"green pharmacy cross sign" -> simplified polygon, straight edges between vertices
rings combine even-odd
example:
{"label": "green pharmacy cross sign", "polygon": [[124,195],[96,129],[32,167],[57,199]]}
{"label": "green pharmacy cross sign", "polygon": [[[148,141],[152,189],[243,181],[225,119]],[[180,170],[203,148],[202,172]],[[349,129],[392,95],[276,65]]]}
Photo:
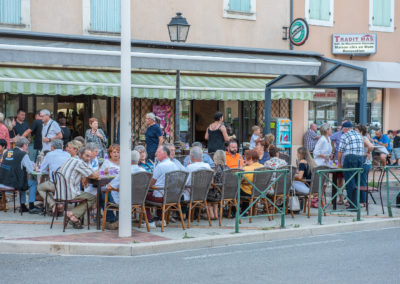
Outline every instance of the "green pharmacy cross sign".
{"label": "green pharmacy cross sign", "polygon": [[308,37],[309,32],[309,28],[307,23],[304,19],[298,18],[293,21],[290,26],[289,31],[289,36],[290,40],[293,45],[299,46],[303,45],[306,41]]}

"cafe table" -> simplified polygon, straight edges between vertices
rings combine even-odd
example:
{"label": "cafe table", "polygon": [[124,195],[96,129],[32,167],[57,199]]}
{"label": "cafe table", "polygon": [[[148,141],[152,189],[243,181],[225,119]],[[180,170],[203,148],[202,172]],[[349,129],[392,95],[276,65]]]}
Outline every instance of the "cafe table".
{"label": "cafe table", "polygon": [[115,176],[112,176],[107,175],[103,176],[99,176],[101,177],[97,179],[91,179],[91,178],[87,181],[91,184],[92,184],[97,187],[96,204],[96,222],[97,230],[100,230],[101,220],[100,215],[101,217],[101,203],[102,187],[106,186]]}

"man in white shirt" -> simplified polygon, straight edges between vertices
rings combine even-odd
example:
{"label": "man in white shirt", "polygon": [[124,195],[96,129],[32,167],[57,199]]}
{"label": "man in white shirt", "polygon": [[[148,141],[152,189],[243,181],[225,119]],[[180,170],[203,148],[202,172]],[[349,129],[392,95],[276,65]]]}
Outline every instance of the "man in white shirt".
{"label": "man in white shirt", "polygon": [[[63,141],[59,139],[51,141],[51,151],[44,157],[41,168],[41,174],[48,174],[51,179],[40,184],[37,189],[41,197],[45,200],[46,196],[46,192],[48,192],[47,199],[47,203],[51,209],[55,205],[53,193],[55,191],[55,187],[53,177],[53,173],[59,169],[71,156],[67,151],[63,151]],[[62,208],[61,204],[58,210],[62,212]]]}
{"label": "man in white shirt", "polygon": [[164,144],[169,147],[170,151],[170,158],[173,163],[177,166],[179,170],[186,171],[186,168],[182,165],[180,161],[175,158],[175,153],[176,149],[174,145],[172,144]]}
{"label": "man in white shirt", "polygon": [[[97,144],[93,143],[94,142],[90,142],[86,144],[85,147],[91,151],[90,159],[88,163],[88,164],[92,169],[94,171],[98,171],[100,167],[99,164],[98,158],[97,157],[99,152]],[[96,188],[91,184],[87,184],[89,185],[85,186],[84,191],[89,193],[93,195],[97,195],[97,188]]]}
{"label": "man in white shirt", "polygon": [[[190,187],[191,183],[192,173],[196,171],[203,170],[211,170],[210,164],[203,162],[203,153],[201,148],[197,147],[193,147],[190,151],[190,158],[191,162],[187,167],[186,169],[189,173],[188,179],[186,185]],[[190,191],[191,190],[187,189],[184,192],[184,200],[186,201],[190,199]]]}
{"label": "man in white shirt", "polygon": [[[165,174],[174,171],[178,171],[179,169],[170,159],[170,151],[168,146],[164,145],[159,146],[155,154],[156,157],[159,162],[155,168],[153,173],[153,177],[150,184],[151,187],[156,188],[153,192],[149,192],[147,195],[146,200],[159,203],[163,202],[164,191],[165,179]],[[147,207],[146,211],[147,215],[150,225],[154,227],[153,218],[151,214],[149,209]],[[160,218],[161,214],[161,210],[157,210],[157,214]]]}
{"label": "man in white shirt", "polygon": [[[108,196],[108,201],[112,203],[119,204],[119,198],[120,180],[120,176],[119,174],[107,185],[107,189],[113,189],[109,195]],[[139,152],[135,150],[131,152],[131,174],[134,174],[140,172],[146,172],[143,168],[138,166],[138,163],[140,158],[140,154]],[[114,215],[113,211],[109,210],[107,211],[106,220],[106,228],[109,230],[114,230],[118,228],[118,221],[117,223],[118,218]]]}
{"label": "man in white shirt", "polygon": [[50,116],[50,111],[46,109],[40,111],[40,119],[41,117],[43,123],[42,134],[42,151],[50,151],[51,149],[51,142],[56,139],[62,139],[62,134],[61,129],[57,122],[51,119]]}

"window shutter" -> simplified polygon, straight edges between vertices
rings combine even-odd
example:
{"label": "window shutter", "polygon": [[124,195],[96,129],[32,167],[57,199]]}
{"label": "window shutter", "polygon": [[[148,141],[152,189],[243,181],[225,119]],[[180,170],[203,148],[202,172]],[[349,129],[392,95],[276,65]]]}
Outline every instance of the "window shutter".
{"label": "window shutter", "polygon": [[331,13],[330,8],[330,0],[309,0],[309,18],[314,20],[329,21]]}
{"label": "window shutter", "polygon": [[250,7],[251,5],[250,1],[252,0],[230,0],[229,3],[229,9],[233,11],[249,12],[251,11]]}
{"label": "window shutter", "polygon": [[372,20],[373,26],[377,26],[390,27],[392,19],[391,18],[391,0],[374,0],[373,3],[373,18]]}
{"label": "window shutter", "polygon": [[120,14],[121,9],[120,0],[91,0],[91,6],[90,10],[91,16],[91,30],[95,31],[106,32],[121,32]]}
{"label": "window shutter", "polygon": [[0,0],[0,23],[11,24],[21,24],[21,0]]}
{"label": "window shutter", "polygon": [[315,20],[320,20],[321,3],[320,0],[309,0],[309,18]]}

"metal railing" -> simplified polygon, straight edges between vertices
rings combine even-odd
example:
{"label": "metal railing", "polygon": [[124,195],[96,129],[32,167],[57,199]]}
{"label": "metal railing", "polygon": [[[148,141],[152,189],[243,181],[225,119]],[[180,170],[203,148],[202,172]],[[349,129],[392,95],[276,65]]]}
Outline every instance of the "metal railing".
{"label": "metal railing", "polygon": [[[281,216],[281,227],[284,228],[285,226],[286,199],[286,177],[290,170],[288,169],[283,169],[279,170],[252,171],[235,172],[235,175],[238,179],[236,214],[235,221],[235,232],[239,234],[239,227],[240,219],[245,218],[264,217],[277,216]],[[252,186],[252,190],[257,190],[260,194],[243,212],[240,212],[240,186],[243,179],[244,179]],[[260,189],[244,175],[250,174],[265,173],[270,172],[276,174],[275,180],[271,181],[266,189]],[[264,199],[267,201],[267,205],[271,204],[278,212],[275,214],[267,214],[251,216],[244,216],[260,199]],[[280,209],[271,199],[267,197],[267,192],[278,182],[280,178],[284,178],[283,199],[282,204],[284,205]],[[273,192],[276,194],[276,191]],[[254,174],[253,179],[254,181]]]}
{"label": "metal railing", "polygon": [[[318,223],[322,225],[322,214],[329,212],[352,211],[357,211],[357,221],[360,221],[361,208],[360,207],[360,182],[361,174],[364,170],[361,168],[341,168],[339,169],[332,169],[320,170],[316,171],[319,180],[318,181]],[[355,205],[347,195],[346,199],[353,208],[351,209],[331,210],[327,211],[328,206],[333,202],[339,194],[343,194],[343,190],[346,186],[357,174],[357,176],[356,199],[356,203]],[[322,202],[322,187],[325,185],[321,182],[323,177],[327,179],[337,191],[327,203],[322,207],[321,200]],[[347,179],[343,186],[339,188],[329,177],[329,173],[340,172],[350,172],[354,171],[351,178]]]}
{"label": "metal railing", "polygon": [[386,166],[385,165],[384,170],[386,174],[386,178],[387,194],[387,203],[388,213],[389,217],[393,217],[392,210],[393,201],[395,206],[400,204],[397,204],[396,199],[397,197],[400,193],[400,188],[397,192],[392,200],[390,199],[389,192],[389,173],[396,179],[399,184],[400,182],[400,181],[398,177],[397,177],[395,173],[393,173],[392,169],[400,169],[400,166]]}

